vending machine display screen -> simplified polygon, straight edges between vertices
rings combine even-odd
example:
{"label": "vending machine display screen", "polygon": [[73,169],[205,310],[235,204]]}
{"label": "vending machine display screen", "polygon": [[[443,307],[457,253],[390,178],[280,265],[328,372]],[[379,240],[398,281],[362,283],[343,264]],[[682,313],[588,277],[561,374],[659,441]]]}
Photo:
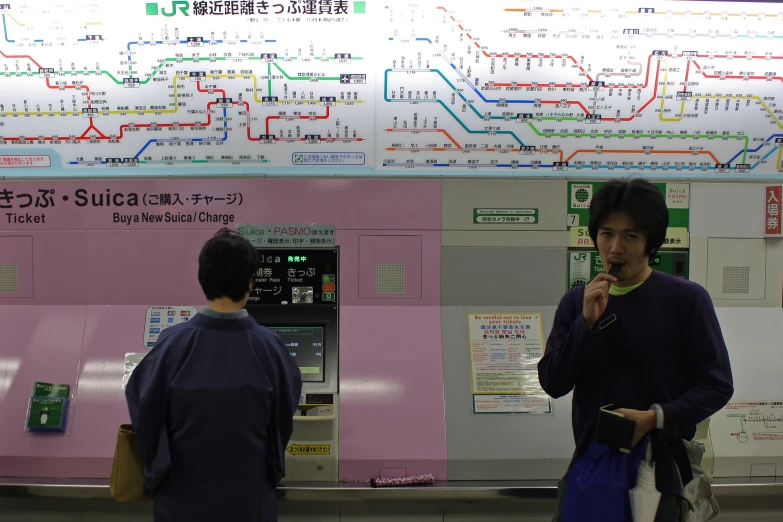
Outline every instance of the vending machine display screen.
{"label": "vending machine display screen", "polygon": [[273,326],[269,328],[277,333],[282,339],[287,349],[300,369],[303,382],[324,382],[324,329],[320,327],[305,327]]}

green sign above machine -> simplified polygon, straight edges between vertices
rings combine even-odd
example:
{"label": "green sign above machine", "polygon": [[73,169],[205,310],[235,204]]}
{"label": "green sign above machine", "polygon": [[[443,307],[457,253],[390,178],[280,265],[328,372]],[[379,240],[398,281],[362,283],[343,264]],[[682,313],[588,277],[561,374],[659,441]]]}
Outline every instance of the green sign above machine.
{"label": "green sign above machine", "polygon": [[[669,226],[662,249],[687,249],[689,245],[689,183],[653,183],[664,195],[669,212]],[[570,234],[569,246],[594,248],[593,243],[588,233],[589,208],[593,196],[606,182],[579,182],[568,182],[568,207],[567,224]]]}
{"label": "green sign above machine", "polygon": [[[604,266],[599,254],[595,252],[588,252],[581,250],[568,250],[568,288],[570,289],[585,285],[599,274],[605,272]],[[688,268],[689,254],[685,252],[676,252],[662,251],[653,256],[649,264],[654,270],[688,279]]]}
{"label": "green sign above machine", "polygon": [[497,224],[512,225],[521,225],[538,224],[538,217],[539,208],[473,208],[473,224],[493,225]]}

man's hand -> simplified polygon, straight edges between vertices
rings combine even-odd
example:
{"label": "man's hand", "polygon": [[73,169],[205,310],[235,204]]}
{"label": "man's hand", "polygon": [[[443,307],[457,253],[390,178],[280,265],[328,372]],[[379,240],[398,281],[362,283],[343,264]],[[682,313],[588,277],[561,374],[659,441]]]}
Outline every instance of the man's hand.
{"label": "man's hand", "polygon": [[656,428],[657,415],[655,410],[643,411],[627,409],[617,409],[616,412],[623,415],[637,424],[634,433],[633,447],[635,447],[645,436]]}
{"label": "man's hand", "polygon": [[607,308],[608,302],[609,291],[611,284],[618,280],[609,274],[604,273],[598,275],[595,279],[590,282],[585,289],[583,304],[583,315],[588,328],[592,330],[598,320]]}

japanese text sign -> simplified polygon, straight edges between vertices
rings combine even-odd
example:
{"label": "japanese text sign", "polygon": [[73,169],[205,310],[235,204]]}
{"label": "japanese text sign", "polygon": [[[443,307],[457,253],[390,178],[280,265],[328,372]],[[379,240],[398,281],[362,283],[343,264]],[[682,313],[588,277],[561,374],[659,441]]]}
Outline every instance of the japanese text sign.
{"label": "japanese text sign", "polygon": [[783,186],[779,185],[765,186],[765,236],[779,236],[783,235],[783,230],[781,226],[781,198],[783,195]]}

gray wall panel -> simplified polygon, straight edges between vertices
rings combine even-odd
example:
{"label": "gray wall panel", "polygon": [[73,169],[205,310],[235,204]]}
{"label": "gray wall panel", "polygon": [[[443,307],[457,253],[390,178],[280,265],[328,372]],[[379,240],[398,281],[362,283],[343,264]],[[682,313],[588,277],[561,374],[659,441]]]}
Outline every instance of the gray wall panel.
{"label": "gray wall panel", "polygon": [[442,251],[441,294],[443,306],[486,306],[491,305],[506,306],[539,305],[556,306],[566,290],[567,250],[563,248],[501,247],[494,248],[480,247],[444,247]]}
{"label": "gray wall panel", "polygon": [[[457,179],[445,179],[443,183],[442,209],[443,215],[443,230],[501,230],[505,231],[522,230],[566,230],[567,202],[567,182],[563,180],[523,180]],[[522,225],[496,224],[473,224],[473,208],[536,208],[540,211],[538,223]]]}
{"label": "gray wall panel", "polygon": [[[448,480],[516,480],[557,479],[563,475],[574,450],[574,445],[571,427],[571,394],[553,402],[553,415],[515,414],[473,414],[467,320],[467,314],[478,312],[538,312],[543,314],[545,337],[551,329],[556,306],[499,306],[443,307],[442,321],[448,456]],[[502,277],[497,273],[496,280]]]}

